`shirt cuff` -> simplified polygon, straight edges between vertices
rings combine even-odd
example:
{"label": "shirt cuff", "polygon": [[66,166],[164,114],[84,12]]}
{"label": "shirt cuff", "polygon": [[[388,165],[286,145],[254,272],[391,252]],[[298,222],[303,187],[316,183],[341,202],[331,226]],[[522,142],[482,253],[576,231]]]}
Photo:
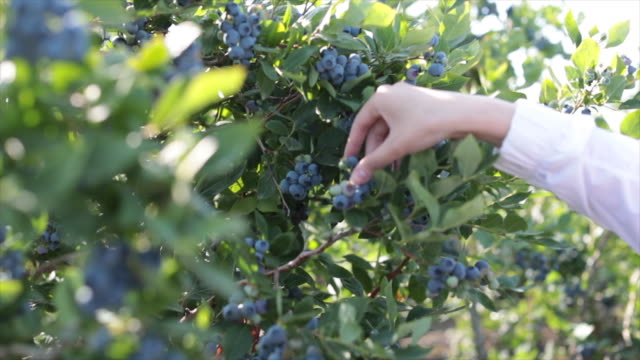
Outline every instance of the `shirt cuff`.
{"label": "shirt cuff", "polygon": [[590,118],[583,116],[571,116],[563,114],[539,104],[521,99],[516,102],[516,109],[508,132],[499,151],[499,157],[495,164],[495,168],[510,174],[524,179],[536,186],[547,188],[547,165],[554,162],[559,157],[566,157],[583,148],[594,125]]}

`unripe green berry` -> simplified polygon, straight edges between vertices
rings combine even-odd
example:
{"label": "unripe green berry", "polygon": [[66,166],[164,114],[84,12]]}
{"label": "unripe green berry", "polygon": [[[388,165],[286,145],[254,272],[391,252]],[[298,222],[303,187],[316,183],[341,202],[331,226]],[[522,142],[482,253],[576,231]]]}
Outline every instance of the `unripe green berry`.
{"label": "unripe green berry", "polygon": [[453,276],[449,276],[446,281],[447,286],[454,288],[458,286],[459,285],[459,281],[457,277]]}
{"label": "unripe green berry", "polygon": [[333,196],[336,196],[342,194],[342,186],[338,184],[333,186],[329,189],[329,193]]}

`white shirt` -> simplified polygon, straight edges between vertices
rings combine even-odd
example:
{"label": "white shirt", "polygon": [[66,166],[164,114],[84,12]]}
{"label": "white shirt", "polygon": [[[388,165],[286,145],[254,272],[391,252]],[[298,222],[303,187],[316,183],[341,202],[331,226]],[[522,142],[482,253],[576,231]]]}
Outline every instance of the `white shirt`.
{"label": "white shirt", "polygon": [[500,149],[500,156],[495,166],[500,170],[527,180],[531,184],[548,190],[554,193],[576,211],[588,217],[601,226],[613,231],[630,245],[635,251],[640,253],[640,141],[624,135],[607,131],[595,126],[593,119],[588,116],[563,114],[539,104],[518,100],[516,104],[516,110],[508,133]]}

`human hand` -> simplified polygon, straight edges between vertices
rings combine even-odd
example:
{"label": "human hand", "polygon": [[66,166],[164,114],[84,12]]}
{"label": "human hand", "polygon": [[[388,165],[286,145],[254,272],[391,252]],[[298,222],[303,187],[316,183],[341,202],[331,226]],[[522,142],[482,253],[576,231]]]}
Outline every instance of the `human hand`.
{"label": "human hand", "polygon": [[380,86],[376,92],[362,108],[355,118],[344,153],[345,157],[357,155],[365,143],[365,155],[352,174],[351,181],[356,184],[367,183],[375,170],[383,168],[406,155],[429,148],[446,138],[460,138],[472,133],[481,139],[499,146],[506,135],[515,109],[513,104],[492,98],[423,88],[400,82],[392,86],[388,85]]}

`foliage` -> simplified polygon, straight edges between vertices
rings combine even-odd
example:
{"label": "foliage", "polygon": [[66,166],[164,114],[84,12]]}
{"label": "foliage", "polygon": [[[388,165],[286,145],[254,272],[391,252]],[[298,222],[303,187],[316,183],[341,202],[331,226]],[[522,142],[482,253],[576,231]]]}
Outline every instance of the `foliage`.
{"label": "foliage", "polygon": [[[623,55],[600,60],[600,48],[621,45],[630,28],[624,21],[606,32],[581,32],[579,19],[555,6],[533,10],[526,2],[499,15],[494,3],[445,0],[422,13],[413,10],[418,1],[257,1],[230,7],[226,1],[136,0],[124,3],[83,0],[77,6],[86,14],[91,45],[81,61],[43,53],[0,52],[0,232],[0,358],[128,359],[242,358],[413,359],[438,356],[436,346],[423,346],[421,339],[441,316],[459,318],[475,303],[497,315],[484,320],[485,330],[501,334],[490,347],[492,356],[535,358],[547,350],[539,328],[554,329],[558,356],[573,356],[579,349],[626,358],[638,358],[638,321],[632,314],[638,302],[639,259],[596,227],[522,181],[492,169],[493,148],[472,138],[444,143],[403,160],[399,167],[379,172],[358,201],[335,207],[337,197],[352,194],[340,159],[354,113],[379,85],[409,80],[417,86],[489,95],[512,101],[526,96],[522,90],[540,82],[540,101],[557,110],[612,107],[630,111],[620,129],[638,138],[640,94],[630,95],[640,78]],[[235,26],[255,15],[248,56],[230,56],[237,41],[228,40],[228,12],[233,12]],[[344,78],[316,68],[329,50],[367,67]],[[483,271],[478,281],[460,275],[438,280],[437,292],[427,290],[436,277],[427,270],[451,263]],[[506,22],[504,30],[472,35],[471,22],[498,15]],[[577,49],[572,53],[541,36],[543,26],[566,32]],[[518,252],[543,261],[544,278],[516,266]],[[565,84],[547,64],[554,55],[567,59]],[[508,55],[524,50],[524,80],[518,78]],[[593,323],[592,337],[572,335],[573,323]],[[11,29],[27,19],[22,16],[0,15],[0,23]],[[290,171],[309,179],[300,193],[291,186]],[[0,1],[0,14],[7,14],[24,0]],[[26,47],[8,30],[0,44]],[[566,284],[573,306],[563,302],[559,289]],[[461,342],[462,358],[471,351]],[[473,310],[470,321],[480,321]]]}

